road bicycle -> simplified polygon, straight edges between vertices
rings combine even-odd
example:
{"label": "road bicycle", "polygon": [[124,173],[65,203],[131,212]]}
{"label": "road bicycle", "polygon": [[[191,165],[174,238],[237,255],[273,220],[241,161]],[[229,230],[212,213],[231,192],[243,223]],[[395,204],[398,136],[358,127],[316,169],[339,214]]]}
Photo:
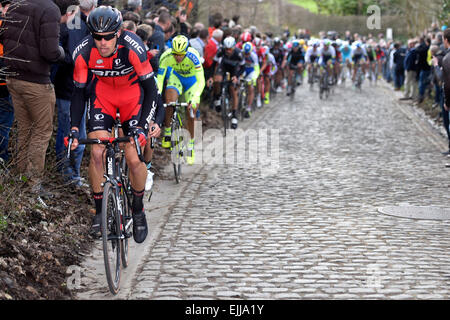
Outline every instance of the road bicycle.
{"label": "road bicycle", "polygon": [[226,71],[226,75],[224,81],[222,82],[221,99],[220,97],[221,109],[221,114],[223,122],[223,128],[224,136],[226,136],[226,131],[230,128],[232,112],[231,114],[231,104],[232,98],[230,95],[229,91],[230,85],[232,85],[230,73]]}
{"label": "road bicycle", "polygon": [[[238,104],[238,114],[241,121],[243,121],[248,110],[247,111],[246,105],[247,107],[248,93],[248,87],[252,84],[252,80],[245,79],[241,78],[240,80],[238,98],[239,103]],[[252,106],[248,106],[249,108]]]}
{"label": "road bicycle", "polygon": [[325,68],[321,67],[322,73],[322,75],[320,79],[320,84],[319,97],[321,100],[324,99],[328,99],[330,94],[330,88],[331,84],[329,83],[333,80],[330,80],[330,75],[328,69],[329,68]]}
{"label": "road bicycle", "polygon": [[358,92],[362,92],[362,86],[364,79],[364,73],[362,69],[362,67],[360,63],[358,63],[356,73],[355,87],[360,91]]}
{"label": "road bicycle", "polygon": [[[119,292],[122,267],[125,268],[129,266],[129,260],[128,256],[129,250],[128,240],[133,236],[132,230],[133,224],[131,205],[132,198],[130,181],[128,175],[128,171],[123,144],[130,143],[130,139],[134,140],[138,156],[142,162],[144,159],[137,136],[122,136],[120,119],[120,115],[117,114],[113,129],[113,133],[114,137],[95,139],[80,139],[79,144],[91,145],[96,144],[101,144],[105,146],[104,176],[105,180],[102,184],[103,190],[103,197],[101,213],[101,235],[106,276],[109,289],[112,294],[116,294]],[[67,157],[72,161],[71,153],[71,146],[74,140],[68,139]]]}
{"label": "road bicycle", "polygon": [[[105,168],[105,180],[102,184],[103,190],[103,197],[101,215],[101,235],[106,276],[109,289],[112,294],[117,294],[120,288],[121,270],[129,265],[128,254],[128,239],[132,237],[132,226],[133,222],[131,208],[131,187],[127,173],[128,171],[123,148],[120,147],[121,143],[130,143],[130,137],[113,137],[97,139],[80,139],[79,144],[91,145],[94,144],[101,144],[105,146],[105,160],[104,164]],[[142,156],[137,136],[133,137],[140,159],[142,160]],[[73,142],[69,141],[68,151]]]}
{"label": "road bicycle", "polygon": [[[183,123],[182,116],[184,108],[188,107],[189,103],[171,102],[163,105],[165,108],[170,107],[174,108],[174,110],[171,121],[171,145],[170,149],[171,153],[171,159],[173,166],[176,183],[180,183],[181,179],[182,170],[182,166],[186,161],[187,148],[187,144],[189,141],[189,133],[183,127]],[[193,110],[191,107],[190,112],[191,118],[194,118]]]}
{"label": "road bicycle", "polygon": [[318,82],[318,67],[317,63],[313,62],[311,68],[311,72],[308,72],[308,81],[310,89],[310,91],[313,91],[314,83]]}

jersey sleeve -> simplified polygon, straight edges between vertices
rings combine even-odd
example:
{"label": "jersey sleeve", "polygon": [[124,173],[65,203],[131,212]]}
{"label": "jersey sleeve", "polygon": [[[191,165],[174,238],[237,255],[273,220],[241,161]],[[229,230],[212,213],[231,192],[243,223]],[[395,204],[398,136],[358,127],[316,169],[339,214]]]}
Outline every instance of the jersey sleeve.
{"label": "jersey sleeve", "polygon": [[153,76],[153,71],[152,67],[148,58],[147,51],[144,44],[140,38],[136,34],[126,31],[124,31],[123,39],[121,43],[126,45],[129,49],[128,58],[138,76],[140,81],[145,81]]}
{"label": "jersey sleeve", "polygon": [[93,44],[91,40],[87,36],[77,46],[72,54],[72,56],[74,63],[74,68],[73,77],[74,85],[79,88],[83,88],[87,85],[88,79],[88,72],[89,74],[88,65],[88,61],[90,54],[91,49]]}
{"label": "jersey sleeve", "polygon": [[159,66],[157,74],[157,84],[159,92],[162,92],[164,81],[167,71],[167,69],[169,65],[169,58],[171,53],[171,49],[169,49],[162,54],[159,61]]}
{"label": "jersey sleeve", "polygon": [[201,102],[200,101],[201,95],[205,86],[205,80],[203,67],[199,58],[199,54],[196,50],[191,48],[187,53],[186,55],[190,60],[193,66],[193,71],[195,75],[196,79],[196,81],[194,89],[193,88],[194,94],[193,100],[192,102],[197,104]]}

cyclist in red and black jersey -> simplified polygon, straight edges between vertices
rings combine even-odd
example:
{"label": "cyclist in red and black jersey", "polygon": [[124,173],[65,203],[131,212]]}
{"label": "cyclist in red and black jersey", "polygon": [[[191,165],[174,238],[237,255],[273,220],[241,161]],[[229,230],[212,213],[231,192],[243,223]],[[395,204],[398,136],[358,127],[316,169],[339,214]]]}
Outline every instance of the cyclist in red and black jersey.
{"label": "cyclist in red and black jersey", "polygon": [[[146,145],[147,137],[158,137],[165,113],[162,106],[152,68],[149,62],[144,44],[136,34],[121,29],[122,25],[122,17],[119,11],[109,6],[100,6],[90,13],[87,20],[87,24],[91,34],[82,40],[73,53],[73,59],[75,64],[74,75],[75,88],[71,103],[71,115],[72,127],[70,136],[73,140],[72,149],[76,148],[78,144],[78,130],[84,110],[86,101],[88,106],[88,118],[89,138],[93,139],[109,137],[118,111],[125,135],[137,136],[142,147]],[[147,224],[144,211],[143,198],[147,172],[145,164],[139,160],[134,144],[125,144],[125,154],[130,171],[129,173],[133,194],[133,235],[136,242],[140,243],[144,241],[147,235]],[[96,215],[93,222],[93,232],[98,234],[100,229],[102,194],[101,184],[104,172],[103,163],[104,145],[93,145],[89,167],[89,176],[93,191],[96,208]],[[88,82],[88,76],[91,71],[93,75],[92,80]]]}

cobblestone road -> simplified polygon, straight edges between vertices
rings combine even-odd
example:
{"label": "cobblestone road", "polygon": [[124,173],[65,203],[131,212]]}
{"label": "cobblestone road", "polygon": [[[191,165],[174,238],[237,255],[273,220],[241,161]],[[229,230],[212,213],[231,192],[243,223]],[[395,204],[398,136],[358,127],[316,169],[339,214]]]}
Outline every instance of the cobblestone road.
{"label": "cobblestone road", "polygon": [[154,246],[139,267],[130,292],[125,298],[134,299],[450,299],[450,221],[416,220],[387,216],[378,212],[378,207],[399,205],[448,206],[449,171],[444,168],[445,159],[436,145],[408,119],[395,103],[392,92],[384,88],[371,89],[366,85],[364,94],[357,94],[350,89],[341,89],[327,102],[320,102],[317,92],[311,93],[305,88],[298,89],[294,105],[285,97],[278,96],[252,129],[279,129],[279,168],[275,175],[262,175],[260,171],[240,165],[206,166],[195,176],[188,177],[193,181],[172,209]]}

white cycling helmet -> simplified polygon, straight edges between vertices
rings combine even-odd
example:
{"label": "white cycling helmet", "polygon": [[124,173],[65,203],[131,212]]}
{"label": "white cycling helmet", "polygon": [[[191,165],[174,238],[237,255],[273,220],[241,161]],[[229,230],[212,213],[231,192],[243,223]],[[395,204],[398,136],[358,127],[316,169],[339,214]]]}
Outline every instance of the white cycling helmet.
{"label": "white cycling helmet", "polygon": [[227,49],[234,48],[236,46],[236,42],[234,37],[228,36],[230,37],[225,38],[224,41],[224,47]]}

